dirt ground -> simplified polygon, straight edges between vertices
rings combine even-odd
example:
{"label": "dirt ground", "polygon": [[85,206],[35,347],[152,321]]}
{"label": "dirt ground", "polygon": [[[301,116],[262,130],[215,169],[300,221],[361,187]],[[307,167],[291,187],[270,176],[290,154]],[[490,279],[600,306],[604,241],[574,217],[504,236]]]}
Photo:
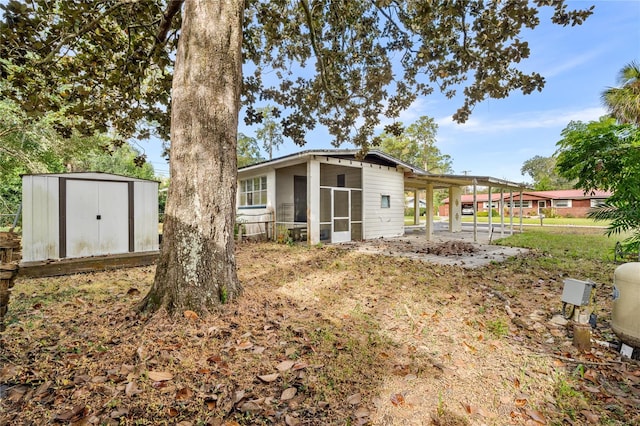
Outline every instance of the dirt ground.
{"label": "dirt ground", "polygon": [[590,352],[580,352],[572,345],[571,330],[559,317],[562,282],[568,271],[541,267],[540,253],[474,245],[467,241],[426,243],[396,239],[338,246],[308,247],[257,243],[238,246],[238,270],[245,294],[218,314],[201,318],[191,311],[172,319],[165,315],[141,316],[134,309],[153,281],[153,267],[54,278],[19,280],[13,290],[7,329],[0,338],[0,424],[158,424],[199,425],[277,424],[296,425],[451,425],[640,424],[640,369],[639,362],[623,358],[608,344],[616,339],[608,325],[608,280],[615,265],[604,265],[582,273],[602,284],[598,323]]}

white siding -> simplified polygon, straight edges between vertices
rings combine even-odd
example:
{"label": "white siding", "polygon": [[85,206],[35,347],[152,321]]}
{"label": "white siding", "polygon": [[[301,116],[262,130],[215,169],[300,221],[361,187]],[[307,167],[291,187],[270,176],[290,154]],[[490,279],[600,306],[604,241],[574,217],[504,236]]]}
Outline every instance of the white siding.
{"label": "white siding", "polygon": [[[376,165],[364,165],[363,170],[364,223],[364,239],[369,239],[383,237],[401,236],[404,232],[404,183],[403,174],[395,169]],[[390,195],[390,208],[381,208],[381,195]]]}
{"label": "white siding", "polygon": [[37,175],[27,175],[23,177],[22,200],[23,205],[22,216],[22,260],[26,262],[31,261],[59,258],[59,210],[58,206],[59,194],[58,178],[54,177]]}
{"label": "white siding", "polygon": [[134,239],[135,245],[134,249],[136,252],[153,251],[158,250],[158,182],[134,182]]}

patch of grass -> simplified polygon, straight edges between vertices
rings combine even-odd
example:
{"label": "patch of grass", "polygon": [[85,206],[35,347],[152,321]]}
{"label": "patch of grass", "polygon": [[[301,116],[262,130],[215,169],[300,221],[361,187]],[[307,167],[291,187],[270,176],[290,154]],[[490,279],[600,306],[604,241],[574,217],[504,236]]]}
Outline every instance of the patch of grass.
{"label": "patch of grass", "polygon": [[[559,217],[555,218],[545,217],[543,220],[543,226],[547,225],[564,226],[572,226],[593,227],[602,228],[607,226],[609,222],[601,221],[597,222],[592,219],[586,218],[575,218]],[[528,218],[524,217],[522,221],[523,225],[535,225],[540,226],[540,219],[537,217]],[[473,216],[462,216],[462,222],[467,223],[473,222]],[[477,223],[488,223],[488,216],[477,217]],[[513,221],[514,227],[519,225],[520,221],[519,217],[514,216]],[[493,224],[500,223],[500,218],[493,215],[492,222]],[[510,222],[508,215],[505,215],[505,224],[509,224]]]}
{"label": "patch of grass", "polygon": [[582,392],[576,390],[570,382],[563,376],[558,375],[555,379],[555,387],[554,394],[557,405],[561,412],[570,417],[570,419],[575,421],[577,419],[577,415],[580,411],[589,407],[587,399]]}
{"label": "patch of grass", "polygon": [[500,318],[494,320],[488,321],[486,325],[489,332],[496,336],[500,338],[509,335],[509,328],[507,322]]}
{"label": "patch of grass", "polygon": [[613,261],[614,248],[617,241],[624,239],[624,235],[610,238],[605,235],[602,229],[558,227],[526,228],[523,233],[516,234],[496,241],[499,245],[522,247],[538,250],[554,258],[561,258],[564,263],[566,258],[575,259],[603,261],[609,262]]}

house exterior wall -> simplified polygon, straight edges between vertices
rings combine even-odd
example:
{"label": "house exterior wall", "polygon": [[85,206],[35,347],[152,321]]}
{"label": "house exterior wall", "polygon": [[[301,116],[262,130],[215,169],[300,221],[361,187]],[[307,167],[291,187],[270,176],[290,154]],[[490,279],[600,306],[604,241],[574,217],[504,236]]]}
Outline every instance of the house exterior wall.
{"label": "house exterior wall", "polygon": [[[369,239],[383,237],[401,236],[404,232],[404,183],[403,174],[395,169],[383,166],[363,164],[363,173],[364,227],[363,239]],[[381,200],[383,195],[389,195],[390,208],[381,208]]]}
{"label": "house exterior wall", "polygon": [[[277,211],[283,204],[289,204],[293,205],[294,201],[294,176],[307,176],[307,163],[303,163],[297,165],[279,169],[275,171],[276,183],[275,181],[276,195],[276,202],[274,207]],[[269,187],[269,180],[266,185]]]}

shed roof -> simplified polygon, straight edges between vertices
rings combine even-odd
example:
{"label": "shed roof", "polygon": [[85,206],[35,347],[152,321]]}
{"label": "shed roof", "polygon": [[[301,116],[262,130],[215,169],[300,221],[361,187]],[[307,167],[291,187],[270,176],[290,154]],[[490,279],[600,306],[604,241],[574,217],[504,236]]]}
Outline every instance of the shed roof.
{"label": "shed roof", "polygon": [[160,181],[127,176],[118,174],[94,171],[88,171],[86,172],[77,172],[55,173],[47,173],[25,174],[21,175],[22,177],[27,176],[42,176],[66,178],[94,180],[107,180],[126,181],[149,182],[159,183]]}

